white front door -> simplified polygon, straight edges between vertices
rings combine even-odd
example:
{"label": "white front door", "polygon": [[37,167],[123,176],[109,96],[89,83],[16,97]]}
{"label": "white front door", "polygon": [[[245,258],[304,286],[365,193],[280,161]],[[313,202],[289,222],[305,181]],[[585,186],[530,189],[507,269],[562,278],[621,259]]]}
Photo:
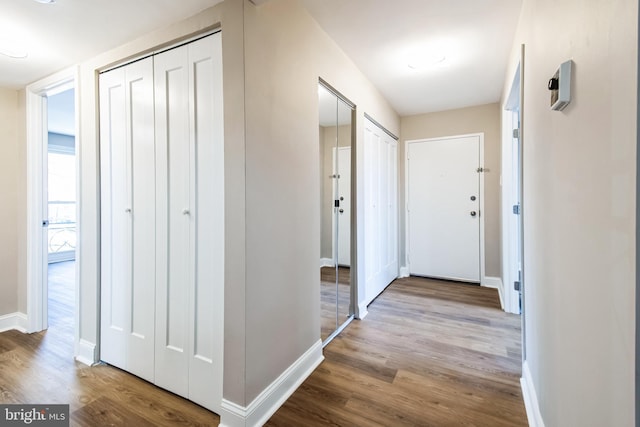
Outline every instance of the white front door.
{"label": "white front door", "polygon": [[407,157],[408,257],[410,274],[431,277],[472,282],[480,282],[480,202],[480,181],[478,169],[480,165],[480,135],[465,136],[407,142]]}
{"label": "white front door", "polygon": [[351,209],[350,205],[351,195],[351,147],[339,147],[334,149],[334,174],[338,177],[335,181],[334,200],[338,200],[337,213],[337,221],[335,221],[336,216],[334,216],[334,227],[337,227],[337,263],[341,266],[350,266],[350,223]]}

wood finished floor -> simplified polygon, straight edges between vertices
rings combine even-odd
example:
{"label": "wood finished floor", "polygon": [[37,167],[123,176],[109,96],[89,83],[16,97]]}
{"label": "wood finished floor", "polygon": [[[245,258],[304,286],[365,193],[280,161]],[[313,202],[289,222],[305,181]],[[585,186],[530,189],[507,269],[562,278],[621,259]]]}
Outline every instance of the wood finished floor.
{"label": "wood finished floor", "polygon": [[49,275],[49,330],[31,335],[9,330],[0,334],[0,403],[61,404],[70,404],[71,426],[85,427],[119,426],[217,426],[220,420],[218,416],[184,399],[156,387],[134,376],[111,366],[103,365],[88,367],[73,360],[73,314],[74,294],[73,290],[74,268],[73,262],[50,264]]}
{"label": "wood finished floor", "polygon": [[418,278],[398,279],[373,302],[365,319],[351,324],[324,349],[325,360],[266,424],[271,427],[290,426],[527,426],[527,421],[519,383],[521,359],[520,346],[520,317],[502,312],[496,290],[469,285]]}
{"label": "wood finished floor", "polygon": [[[495,290],[424,279],[411,278],[396,280],[369,308],[369,314],[364,321],[355,321],[325,349],[325,360],[268,422],[268,426],[487,426],[514,426],[527,425],[519,384],[520,368],[520,318],[500,311]],[[53,266],[51,273],[60,277],[50,282],[50,293],[59,297],[50,302],[50,329],[45,332],[28,335],[13,331],[0,333],[0,403],[70,403],[72,426],[218,426],[218,416],[194,404],[113,367],[103,365],[90,368],[73,361],[72,289],[65,285],[66,276],[54,267],[73,268],[70,264]]]}

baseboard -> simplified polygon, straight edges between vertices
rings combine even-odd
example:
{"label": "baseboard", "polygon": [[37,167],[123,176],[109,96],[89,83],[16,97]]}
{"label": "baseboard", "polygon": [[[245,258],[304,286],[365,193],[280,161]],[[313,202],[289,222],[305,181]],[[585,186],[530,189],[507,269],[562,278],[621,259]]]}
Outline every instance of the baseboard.
{"label": "baseboard", "polygon": [[223,398],[219,427],[245,427],[262,426],[318,366],[323,360],[321,339],[311,347],[286,370],[246,407],[242,406]]}
{"label": "baseboard", "polygon": [[482,286],[492,288],[498,289],[500,303],[503,310],[505,309],[504,292],[504,286],[502,281],[500,277],[494,277],[486,276],[482,281]]}
{"label": "baseboard", "polygon": [[80,339],[76,346],[76,353],[75,360],[76,360],[86,365],[90,366],[94,365],[97,361],[96,356],[96,345],[86,340]]}
{"label": "baseboard", "polygon": [[368,312],[367,305],[362,303],[360,304],[358,304],[358,312],[356,316],[357,319],[362,320],[367,316]]}
{"label": "baseboard", "polygon": [[332,258],[321,258],[320,261],[320,268],[325,267],[332,267],[335,265]]}
{"label": "baseboard", "polygon": [[405,278],[410,276],[409,266],[401,266],[399,270],[399,278]]}
{"label": "baseboard", "polygon": [[0,332],[4,332],[10,330],[17,330],[26,334],[28,321],[27,315],[23,313],[19,312],[9,314],[0,316]]}
{"label": "baseboard", "polygon": [[537,395],[532,379],[531,373],[527,361],[523,362],[521,384],[522,393],[529,424],[532,427],[544,427],[544,423],[540,411]]}

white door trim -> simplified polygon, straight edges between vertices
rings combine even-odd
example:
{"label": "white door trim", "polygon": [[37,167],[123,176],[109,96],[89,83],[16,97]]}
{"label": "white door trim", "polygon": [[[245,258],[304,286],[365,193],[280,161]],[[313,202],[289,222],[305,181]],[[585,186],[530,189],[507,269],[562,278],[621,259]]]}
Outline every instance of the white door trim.
{"label": "white door trim", "polygon": [[[47,141],[46,136],[47,130],[45,125],[47,118],[46,108],[47,102],[46,97],[63,91],[71,87],[75,87],[75,105],[78,106],[78,67],[71,67],[31,84],[26,87],[26,128],[27,150],[27,329],[29,333],[41,331],[47,328],[47,283],[48,279],[44,274],[44,266],[47,261],[46,251],[47,247],[44,243],[42,223],[42,215],[44,207],[43,190],[43,173]],[[75,341],[77,350],[79,324],[78,307],[78,286],[79,260],[76,252],[76,288],[75,293],[76,299],[74,319]],[[80,169],[79,160],[80,156],[76,155],[76,186],[80,185],[78,177]],[[78,141],[78,119],[79,109],[75,108],[76,141]],[[78,151],[81,144],[76,142]],[[81,203],[76,203],[77,211]],[[79,222],[76,230],[80,229]]]}
{"label": "white door trim", "polygon": [[[409,171],[407,166],[408,145],[411,143],[417,143],[447,140],[475,136],[479,137],[479,163],[480,167],[484,168],[484,133],[472,133],[470,134],[454,135],[442,137],[406,140],[404,149],[405,179],[404,191],[405,197],[404,215],[405,217],[405,256],[404,263],[406,270],[404,271],[409,271],[409,238],[410,234],[409,225],[409,213],[408,209],[409,205],[408,193],[409,183]],[[484,171],[479,174],[479,197],[480,209],[479,213],[480,227],[480,245],[479,249],[480,277],[481,285],[486,286],[491,285],[491,279],[485,276],[485,215],[484,202],[485,196]]]}

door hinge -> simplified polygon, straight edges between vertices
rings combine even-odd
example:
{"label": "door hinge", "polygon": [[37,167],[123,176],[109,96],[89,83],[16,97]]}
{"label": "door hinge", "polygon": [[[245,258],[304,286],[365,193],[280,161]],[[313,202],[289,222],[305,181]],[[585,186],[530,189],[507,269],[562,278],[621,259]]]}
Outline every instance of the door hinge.
{"label": "door hinge", "polygon": [[514,281],[514,290],[519,292],[520,290],[521,285],[520,281]]}
{"label": "door hinge", "polygon": [[520,205],[518,204],[514,205],[513,206],[513,214],[518,215],[520,215]]}
{"label": "door hinge", "polygon": [[518,128],[514,129],[513,130],[513,138],[515,139],[519,139],[520,135],[520,129]]}

